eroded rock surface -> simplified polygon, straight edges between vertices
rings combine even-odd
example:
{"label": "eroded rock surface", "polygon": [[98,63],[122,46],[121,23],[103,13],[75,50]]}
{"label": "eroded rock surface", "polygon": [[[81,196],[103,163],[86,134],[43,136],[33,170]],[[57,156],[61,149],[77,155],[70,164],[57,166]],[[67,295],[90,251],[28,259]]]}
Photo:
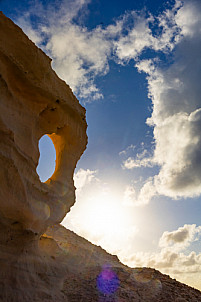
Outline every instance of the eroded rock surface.
{"label": "eroded rock surface", "polygon": [[[79,103],[67,84],[58,77],[51,67],[51,60],[29,40],[22,30],[0,12],[0,296],[3,302],[11,301],[15,302],[36,301],[60,301],[62,294],[60,290],[64,277],[65,265],[60,263],[59,257],[57,263],[47,254],[44,247],[41,243],[40,237],[48,227],[62,221],[68,211],[75,201],[75,189],[73,181],[73,175],[76,164],[86,147],[87,140],[86,131],[85,109]],[[53,142],[56,150],[56,166],[54,174],[46,183],[41,183],[36,171],[39,158],[38,141],[45,134],[49,135]]]}
{"label": "eroded rock surface", "polygon": [[[29,40],[19,27],[1,13],[0,18],[0,145],[0,216],[1,222],[9,227],[13,224],[20,224],[21,228],[42,234],[47,227],[61,221],[75,201],[75,190],[73,182],[73,173],[77,162],[86,147],[87,138],[86,131],[85,109],[80,105],[67,84],[58,77],[51,67],[51,60]],[[41,183],[36,172],[39,156],[38,141],[44,134],[48,134],[54,143],[57,156],[55,174],[45,183]]]}

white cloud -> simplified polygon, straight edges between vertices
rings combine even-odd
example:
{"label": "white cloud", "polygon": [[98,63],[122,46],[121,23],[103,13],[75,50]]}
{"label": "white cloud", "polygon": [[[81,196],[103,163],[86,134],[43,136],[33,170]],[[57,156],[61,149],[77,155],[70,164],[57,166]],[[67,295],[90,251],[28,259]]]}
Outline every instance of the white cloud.
{"label": "white cloud", "polygon": [[201,235],[201,226],[196,227],[196,225],[195,224],[189,225],[185,224],[183,227],[179,227],[177,230],[170,232],[167,231],[163,233],[162,237],[160,238],[159,245],[161,247],[170,247],[170,246],[174,247],[174,251],[176,249],[179,249],[180,250],[185,248],[190,245],[190,243],[196,240],[196,235]]}
{"label": "white cloud", "polygon": [[153,167],[153,158],[149,157],[145,157],[146,152],[147,153],[145,149],[145,152],[136,155],[136,158],[130,157],[123,161],[122,168],[129,169],[145,167]]}
{"label": "white cloud", "polygon": [[[166,52],[173,49],[179,35],[179,29],[175,21],[175,15],[181,4],[180,0],[176,2],[175,6],[171,9],[172,10],[168,9],[161,14],[158,18],[154,18],[150,13],[146,16],[145,12],[140,14],[134,11],[124,16],[125,28],[131,18],[134,23],[133,27],[130,28],[125,35],[123,35],[115,42],[116,54],[120,62],[123,61],[123,62],[131,60],[131,59],[138,60],[143,51],[147,49],[152,49],[156,51],[162,51]],[[156,25],[160,29],[160,33],[158,36],[153,34],[150,26]]]}
{"label": "white cloud", "polygon": [[41,32],[38,32],[32,28],[30,17],[30,13],[26,13],[22,16],[24,17],[19,17],[16,23],[21,27],[29,38],[30,39],[37,45],[41,45],[39,44],[42,43],[43,39],[40,33]]}
{"label": "white cloud", "polygon": [[[29,11],[16,20],[17,22],[30,37],[37,44],[53,59],[53,67],[61,78],[63,78],[71,87],[75,93],[89,101],[93,99],[103,98],[94,82],[95,75],[104,75],[108,70],[108,59],[111,53],[111,43],[109,38],[117,34],[119,28],[118,24],[114,26],[110,25],[104,30],[99,26],[92,30],[89,30],[82,25],[76,24],[73,20],[77,18],[79,12],[79,22],[85,12],[87,5],[90,1],[84,0],[78,0],[74,1],[68,0],[65,0],[54,3],[54,8],[50,3],[45,9],[41,3],[37,1],[35,6],[32,6]],[[37,24],[32,22],[33,16],[37,18]]]}
{"label": "white cloud", "polygon": [[[201,194],[201,188],[200,182],[201,170],[200,160],[201,156],[201,131],[201,103],[200,98],[201,90],[199,78],[201,70],[200,57],[201,59],[200,50],[201,45],[200,30],[200,23],[195,23],[193,35],[186,34],[180,42],[175,51],[175,56],[177,59],[170,67],[165,70],[159,70],[150,74],[149,83],[149,90],[152,97],[153,105],[153,112],[151,121],[154,126],[154,136],[156,145],[155,150],[155,161],[162,167],[159,173],[154,180],[158,193],[175,198],[180,197],[192,197]],[[200,18],[201,6],[198,2],[192,0],[191,5],[195,14],[194,19]],[[186,7],[184,3],[184,7],[180,11],[180,21],[182,12],[186,13]],[[190,3],[185,3],[189,7]],[[190,28],[192,32],[191,24]]]}
{"label": "white cloud", "polygon": [[138,206],[145,205],[149,203],[150,199],[156,195],[157,195],[156,189],[154,185],[153,186],[153,182],[152,178],[149,178],[142,187],[137,198],[137,200],[136,205]]}
{"label": "white cloud", "polygon": [[129,185],[125,188],[123,201],[124,205],[132,207],[133,206],[143,206],[149,203],[150,199],[157,194],[156,193],[156,192],[154,184],[153,186],[152,178],[148,179],[141,188],[139,193],[137,193],[137,191],[135,187],[135,185]]}
{"label": "white cloud", "polygon": [[96,176],[97,171],[89,170],[90,169],[85,170],[83,169],[79,169],[74,175],[74,182],[77,192],[82,189],[87,185],[94,181],[98,181],[98,178]]}
{"label": "white cloud", "polygon": [[124,193],[123,202],[124,205],[129,206],[133,206],[135,204],[136,198],[136,191],[134,187],[130,185],[126,186]]}
{"label": "white cloud", "polygon": [[179,10],[176,16],[176,22],[181,29],[182,34],[185,36],[189,36],[193,37],[195,34],[195,36],[199,33],[201,33],[201,19],[199,14],[200,8],[200,1],[198,0],[197,1],[193,0],[194,1],[185,1],[185,5]]}
{"label": "white cloud", "polygon": [[[121,36],[119,40],[115,43],[116,51],[116,56],[120,59],[118,60],[127,61],[131,59],[136,59],[141,52],[147,47],[148,47],[153,44],[151,43],[153,42],[151,32],[148,25],[149,21],[153,21],[151,17],[147,19],[143,16],[139,16],[136,12],[132,12],[132,19],[136,21],[133,27],[125,36]],[[125,16],[125,20],[130,19],[130,15],[127,15],[127,18]]]}
{"label": "white cloud", "polygon": [[99,28],[89,31],[85,28],[72,24],[62,24],[61,27],[53,28],[46,28],[46,33],[49,40],[46,47],[48,53],[50,53],[54,60],[53,65],[59,76],[66,80],[75,92],[84,98],[91,96],[94,98],[100,98],[101,96],[93,80],[95,76],[107,73],[109,67],[108,64],[108,57],[110,56],[111,48],[111,44],[106,35],[106,32]]}
{"label": "white cloud", "polygon": [[[23,14],[16,21],[24,30],[49,56],[53,58],[53,66],[59,76],[63,78],[71,87],[78,96],[84,98],[87,102],[103,97],[95,83],[95,77],[106,74],[109,70],[109,60],[112,59],[121,64],[129,60],[138,58],[145,49],[150,48],[157,51],[161,50],[166,51],[173,48],[174,43],[174,39],[177,35],[177,27],[173,18],[177,9],[168,10],[157,19],[152,16],[131,11],[126,13],[113,23],[104,28],[100,25],[95,28],[90,30],[84,26],[82,21],[86,15],[88,0],[65,0],[61,1],[55,1],[54,6],[50,4],[45,8],[40,1],[36,1],[29,11]],[[160,37],[154,36],[150,28],[156,21],[161,31]],[[33,16],[38,20],[34,23]]]}
{"label": "white cloud", "polygon": [[196,225],[185,225],[171,232],[164,232],[159,241],[159,247],[161,248],[158,252],[154,253],[148,252],[139,252],[132,254],[128,255],[124,254],[121,255],[121,260],[128,265],[134,267],[151,267],[157,269],[166,274],[170,274],[171,278],[175,278],[179,281],[184,282],[192,286],[196,286],[197,288],[201,289],[201,284],[200,277],[197,281],[197,277],[201,272],[201,253],[197,253],[194,251],[187,252],[186,248],[190,248],[191,243],[197,240],[198,236],[201,237],[201,226],[196,227]]}
{"label": "white cloud", "polygon": [[123,150],[120,152],[119,153],[120,157],[122,155],[125,155],[129,152],[135,150],[136,146],[132,144],[129,146],[124,150]]}
{"label": "white cloud", "polygon": [[[184,1],[183,6],[174,10],[172,14],[169,10],[160,17],[161,24],[165,24],[165,31],[169,37],[172,44],[171,45],[175,47],[174,52],[173,63],[167,67],[162,66],[159,60],[155,59],[140,60],[135,64],[139,71],[143,71],[147,73],[149,96],[152,100],[153,106],[152,116],[146,121],[150,126],[154,127],[154,139],[155,147],[153,157],[146,156],[141,159],[129,157],[123,164],[124,168],[131,169],[138,167],[149,167],[150,163],[158,165],[161,171],[152,178],[152,190],[150,190],[150,200],[153,196],[153,193],[168,196],[176,199],[182,197],[193,197],[201,194],[201,186],[200,182],[201,174],[201,101],[200,97],[201,93],[200,77],[201,69],[201,55],[200,51],[201,45],[201,21],[200,17],[201,11],[201,1]],[[175,23],[174,38],[172,41],[172,31],[168,31],[169,22],[167,22],[167,15],[170,19],[171,23]],[[150,184],[150,178],[146,181]],[[162,46],[158,48],[163,50]],[[180,28],[180,36],[179,32],[178,28]]]}

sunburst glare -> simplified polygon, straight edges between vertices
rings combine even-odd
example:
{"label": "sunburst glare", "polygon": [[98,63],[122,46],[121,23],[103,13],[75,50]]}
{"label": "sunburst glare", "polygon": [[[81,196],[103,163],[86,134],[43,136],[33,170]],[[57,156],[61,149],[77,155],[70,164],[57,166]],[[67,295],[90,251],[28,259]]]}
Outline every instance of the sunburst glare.
{"label": "sunburst glare", "polygon": [[133,213],[132,216],[128,208],[124,206],[122,201],[118,196],[111,192],[101,192],[97,191],[97,192],[88,198],[82,199],[82,203],[79,204],[79,199],[76,203],[72,209],[70,214],[68,214],[66,220],[63,221],[63,224],[73,228],[76,232],[85,237],[94,243],[102,246],[111,252],[116,252],[121,250],[125,244],[129,245],[129,241],[133,235],[135,235],[137,231],[137,227],[133,223]]}

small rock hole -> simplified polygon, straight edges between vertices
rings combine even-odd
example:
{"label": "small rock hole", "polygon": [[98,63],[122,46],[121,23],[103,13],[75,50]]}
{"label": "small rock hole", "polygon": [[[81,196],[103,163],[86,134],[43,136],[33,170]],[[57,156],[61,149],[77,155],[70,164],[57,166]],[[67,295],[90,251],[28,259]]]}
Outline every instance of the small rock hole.
{"label": "small rock hole", "polygon": [[48,180],[53,174],[55,170],[56,152],[54,145],[51,139],[48,135],[43,135],[39,141],[39,146],[40,156],[38,165],[36,170],[38,174],[41,181],[42,182],[44,182]]}

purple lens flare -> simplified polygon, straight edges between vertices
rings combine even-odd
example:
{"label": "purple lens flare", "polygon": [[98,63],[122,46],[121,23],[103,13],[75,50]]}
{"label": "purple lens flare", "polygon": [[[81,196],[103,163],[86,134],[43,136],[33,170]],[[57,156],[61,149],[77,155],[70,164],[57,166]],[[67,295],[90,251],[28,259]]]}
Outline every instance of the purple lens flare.
{"label": "purple lens flare", "polygon": [[118,277],[114,271],[108,266],[107,266],[103,268],[102,272],[98,275],[97,280],[97,286],[100,292],[107,295],[112,294],[117,290],[120,284],[119,278]]}

